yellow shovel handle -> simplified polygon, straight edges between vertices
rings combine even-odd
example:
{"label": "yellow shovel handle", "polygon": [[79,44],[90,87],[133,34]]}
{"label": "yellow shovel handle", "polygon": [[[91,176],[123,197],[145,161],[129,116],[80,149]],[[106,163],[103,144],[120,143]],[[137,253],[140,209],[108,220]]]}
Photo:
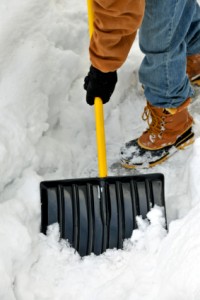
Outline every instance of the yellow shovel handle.
{"label": "yellow shovel handle", "polygon": [[[98,164],[99,178],[103,178],[107,176],[107,170],[106,149],[105,136],[104,123],[104,119],[103,104],[101,99],[97,97],[94,104],[95,110],[96,133],[97,147],[98,160]],[[88,8],[88,16],[89,30],[90,38],[91,38],[93,31],[94,27],[93,24],[94,20],[93,5],[93,0],[87,0]]]}
{"label": "yellow shovel handle", "polygon": [[94,19],[93,4],[93,0],[87,0],[88,16],[89,33],[90,39],[93,33],[94,27]]}
{"label": "yellow shovel handle", "polygon": [[99,177],[102,178],[107,176],[107,170],[106,151],[105,134],[104,125],[104,121],[103,104],[101,99],[99,98],[95,98],[95,111],[96,129],[96,133],[97,147],[98,161],[98,165]]}

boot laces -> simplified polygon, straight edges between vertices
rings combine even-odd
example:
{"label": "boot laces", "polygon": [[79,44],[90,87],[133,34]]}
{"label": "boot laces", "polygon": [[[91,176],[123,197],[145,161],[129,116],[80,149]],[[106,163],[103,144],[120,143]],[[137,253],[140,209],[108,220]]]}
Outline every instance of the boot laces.
{"label": "boot laces", "polygon": [[160,139],[162,138],[162,134],[165,129],[165,114],[159,116],[153,108],[148,102],[144,109],[144,111],[142,115],[142,119],[147,122],[147,123],[149,127],[147,130],[149,133],[150,139],[153,143],[154,142],[157,135]]}

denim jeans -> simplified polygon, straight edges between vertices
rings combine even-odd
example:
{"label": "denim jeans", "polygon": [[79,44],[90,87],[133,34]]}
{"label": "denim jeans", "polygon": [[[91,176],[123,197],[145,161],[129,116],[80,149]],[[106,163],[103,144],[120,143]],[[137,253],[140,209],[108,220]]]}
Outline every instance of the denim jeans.
{"label": "denim jeans", "polygon": [[144,87],[145,96],[152,105],[160,107],[177,107],[183,103],[187,98],[194,93],[186,73],[186,57],[193,54],[200,53],[200,8],[196,0],[146,0],[146,5],[145,14],[139,34],[140,49],[145,55],[139,71],[139,78]]}

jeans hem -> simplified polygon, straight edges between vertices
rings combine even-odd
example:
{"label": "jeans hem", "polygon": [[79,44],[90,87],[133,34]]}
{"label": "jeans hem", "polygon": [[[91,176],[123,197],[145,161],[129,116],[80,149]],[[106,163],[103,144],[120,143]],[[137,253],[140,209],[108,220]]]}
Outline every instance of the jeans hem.
{"label": "jeans hem", "polygon": [[145,92],[145,96],[148,102],[150,102],[150,104],[156,107],[169,108],[176,108],[178,107],[190,97],[191,97],[194,95],[194,91],[190,85],[187,90],[185,92],[183,96],[181,96],[174,98],[173,97],[169,98],[162,97],[153,95],[150,92],[146,91]]}

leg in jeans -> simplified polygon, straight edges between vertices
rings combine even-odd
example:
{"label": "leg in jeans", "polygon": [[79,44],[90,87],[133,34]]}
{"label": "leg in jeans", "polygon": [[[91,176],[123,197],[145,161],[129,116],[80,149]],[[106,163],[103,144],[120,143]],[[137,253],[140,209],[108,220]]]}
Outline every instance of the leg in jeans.
{"label": "leg in jeans", "polygon": [[187,55],[199,54],[200,52],[200,8],[198,3],[196,3],[196,9],[191,23],[190,27],[186,36],[187,51]]}
{"label": "leg in jeans", "polygon": [[189,30],[186,37],[187,51],[187,73],[191,83],[194,85],[200,86],[200,51],[199,47],[200,33],[200,21],[199,23],[200,17],[200,8],[198,3],[196,3],[196,12],[194,16]]}
{"label": "leg in jeans", "polygon": [[186,70],[187,54],[190,59],[193,54],[200,53],[200,10],[196,0],[146,0],[146,7],[145,14],[140,33],[140,46],[145,56],[139,72],[140,80],[144,87],[145,96],[148,101],[143,114],[143,120],[147,121],[148,127],[139,137],[125,144],[121,151],[121,161],[123,166],[127,168],[144,167],[149,167],[160,163],[167,159],[179,149],[183,149],[194,142],[194,134],[192,129],[193,119],[187,110],[191,100],[190,97],[193,93]]}
{"label": "leg in jeans", "polygon": [[194,53],[200,53],[200,10],[196,0],[146,0],[146,8],[144,18],[140,32],[140,45],[141,49],[145,55],[139,73],[140,80],[145,89],[145,95],[147,99],[153,106],[171,108],[180,106],[187,98],[191,96],[193,92],[186,72],[186,54],[190,55]]}

